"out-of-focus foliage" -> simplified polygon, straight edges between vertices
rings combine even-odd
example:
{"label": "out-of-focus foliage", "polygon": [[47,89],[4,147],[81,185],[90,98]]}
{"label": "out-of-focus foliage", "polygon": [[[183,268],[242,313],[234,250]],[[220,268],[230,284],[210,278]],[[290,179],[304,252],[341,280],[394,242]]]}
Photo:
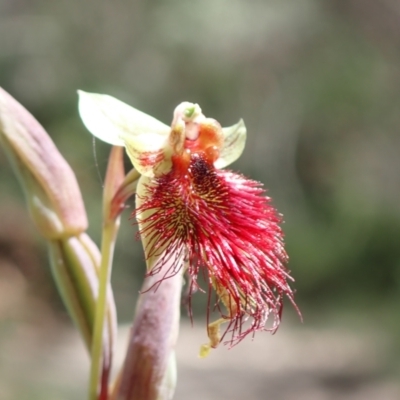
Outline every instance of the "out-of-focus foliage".
{"label": "out-of-focus foliage", "polygon": [[[291,269],[296,279],[297,298],[306,317],[310,310],[371,311],[398,326],[398,316],[392,314],[400,297],[400,134],[400,14],[397,0],[253,0],[141,1],[137,0],[97,1],[61,0],[57,1],[0,0],[0,84],[31,111],[46,128],[76,173],[82,189],[89,215],[91,237],[100,238],[101,184],[108,148],[97,142],[94,156],[91,137],[78,119],[76,89],[109,93],[169,124],[175,105],[184,100],[198,102],[206,114],[217,119],[224,125],[232,124],[242,117],[248,128],[248,141],[243,157],[231,168],[264,182],[277,207],[285,216],[285,229]],[[133,293],[137,292],[144,269],[142,250],[126,213],[117,250],[114,278],[116,300],[123,318],[131,317]],[[23,201],[4,156],[0,154],[0,207],[4,209],[11,203],[23,215]],[[15,236],[5,234],[0,226],[0,255],[5,258]],[[24,273],[33,267],[44,280],[34,253],[31,266],[18,264]],[[25,227],[15,226],[12,230],[30,229],[27,222]]]}

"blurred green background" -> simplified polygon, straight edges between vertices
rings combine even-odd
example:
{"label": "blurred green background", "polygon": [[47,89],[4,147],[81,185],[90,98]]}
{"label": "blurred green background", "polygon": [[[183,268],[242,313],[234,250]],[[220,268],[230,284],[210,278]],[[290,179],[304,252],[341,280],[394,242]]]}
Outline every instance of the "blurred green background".
{"label": "blurred green background", "polygon": [[[41,122],[74,170],[80,183],[90,219],[89,235],[99,244],[102,181],[109,148],[98,141],[94,143],[78,117],[76,89],[110,94],[169,124],[175,105],[185,100],[199,103],[206,115],[217,119],[226,127],[243,117],[248,129],[248,140],[244,154],[231,168],[264,183],[285,221],[284,228],[296,295],[306,326],[344,326],[362,334],[371,329],[385,334],[384,340],[390,342],[385,368],[398,371],[400,320],[400,134],[400,4],[398,0],[174,0],[56,1],[0,0],[0,85],[25,106]],[[4,155],[0,151],[0,335],[8,338],[18,324],[66,323],[67,317],[51,280],[44,243],[37,235],[26,212],[23,196]],[[144,270],[143,254],[127,210],[124,215],[113,275],[114,290],[121,322],[129,322]],[[285,317],[295,325],[301,325],[288,304]],[[204,308],[195,305],[197,315]]]}

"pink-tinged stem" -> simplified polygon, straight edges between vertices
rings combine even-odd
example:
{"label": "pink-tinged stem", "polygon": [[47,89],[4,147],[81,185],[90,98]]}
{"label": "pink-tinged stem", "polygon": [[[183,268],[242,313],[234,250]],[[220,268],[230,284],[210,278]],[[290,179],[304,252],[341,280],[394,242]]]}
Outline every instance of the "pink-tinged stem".
{"label": "pink-tinged stem", "polygon": [[137,307],[135,319],[130,336],[127,354],[114,399],[121,400],[164,400],[171,399],[174,391],[174,383],[168,382],[167,374],[174,373],[174,364],[169,363],[174,355],[174,349],[178,335],[180,312],[180,303],[182,284],[182,272],[162,281],[160,285],[153,286],[159,281],[171,265],[166,264],[158,274],[146,278]]}

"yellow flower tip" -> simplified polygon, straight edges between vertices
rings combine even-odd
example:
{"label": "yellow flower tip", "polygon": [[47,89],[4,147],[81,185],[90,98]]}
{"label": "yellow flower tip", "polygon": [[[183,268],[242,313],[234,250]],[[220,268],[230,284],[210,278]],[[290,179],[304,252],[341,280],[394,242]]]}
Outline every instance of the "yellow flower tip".
{"label": "yellow flower tip", "polygon": [[199,358],[205,358],[210,354],[211,350],[217,348],[221,341],[221,337],[220,328],[221,324],[228,322],[223,318],[221,318],[209,324],[207,328],[208,335],[209,339],[209,343],[201,345],[199,354]]}
{"label": "yellow flower tip", "polygon": [[203,358],[201,359],[208,357],[211,351],[211,346],[208,344],[205,344],[201,345],[199,353],[199,358]]}

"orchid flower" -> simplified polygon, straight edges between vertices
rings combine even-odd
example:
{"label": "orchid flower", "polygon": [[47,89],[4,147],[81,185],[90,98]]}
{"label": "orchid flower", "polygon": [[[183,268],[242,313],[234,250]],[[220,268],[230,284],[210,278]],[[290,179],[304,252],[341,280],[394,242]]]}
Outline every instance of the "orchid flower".
{"label": "orchid flower", "polygon": [[[134,167],[140,174],[136,192],[136,208],[133,214],[136,218],[145,253],[148,275],[159,276],[158,284],[176,274],[186,272],[189,276],[189,302],[192,294],[199,288],[198,277],[202,273],[208,285],[209,306],[208,315],[208,335],[211,342],[202,349],[204,355],[212,347],[217,347],[227,334],[231,337],[225,341],[233,346],[247,335],[260,330],[275,331],[279,326],[285,294],[297,309],[288,281],[292,280],[285,266],[288,258],[284,248],[282,231],[280,227],[281,217],[272,206],[261,184],[224,168],[236,160],[243,152],[246,136],[246,128],[242,120],[230,127],[223,129],[216,120],[204,116],[198,104],[183,102],[175,108],[171,127],[137,110],[110,96],[98,94],[91,94],[80,91],[79,109],[81,117],[88,130],[96,137],[112,145],[124,147]],[[211,314],[214,309],[220,312],[220,319],[210,323]],[[226,321],[227,325],[224,333],[220,335],[220,325]],[[216,295],[216,304],[213,308],[211,302],[213,291]],[[272,323],[267,322],[271,315]]]}

